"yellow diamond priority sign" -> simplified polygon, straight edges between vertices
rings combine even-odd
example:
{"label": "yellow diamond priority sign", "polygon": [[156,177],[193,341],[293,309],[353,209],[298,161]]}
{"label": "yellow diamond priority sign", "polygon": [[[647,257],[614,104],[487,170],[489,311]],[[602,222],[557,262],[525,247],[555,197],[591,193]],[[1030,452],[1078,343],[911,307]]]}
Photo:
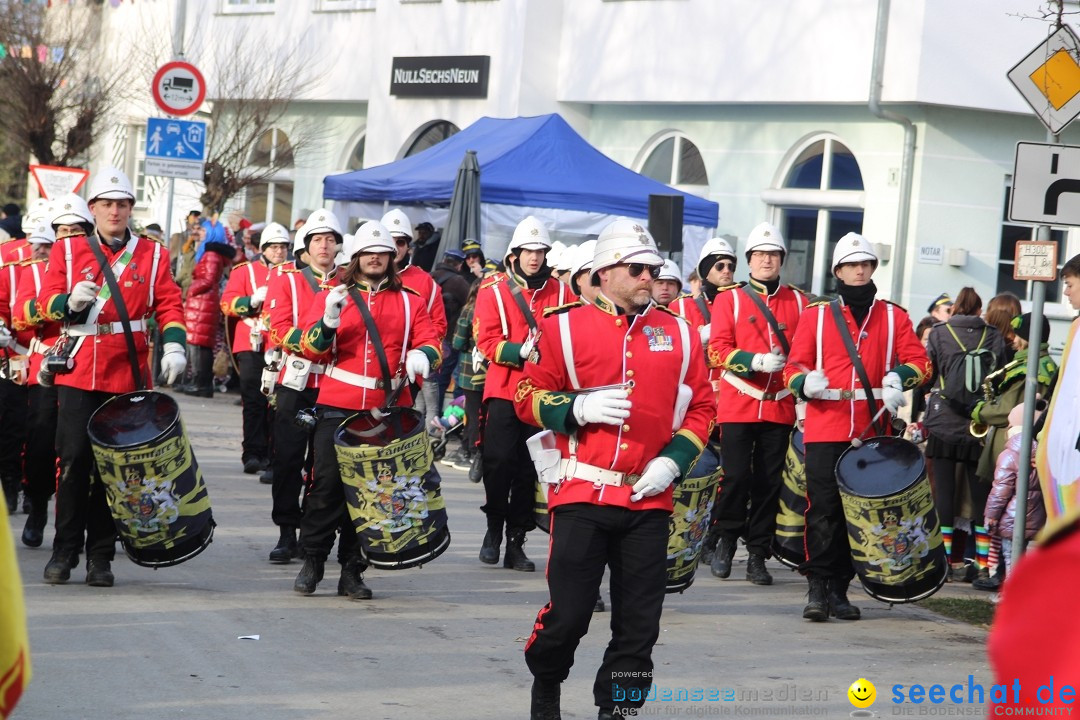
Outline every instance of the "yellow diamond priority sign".
{"label": "yellow diamond priority sign", "polygon": [[1010,71],[1008,77],[1042,121],[1052,133],[1057,134],[1080,114],[1080,40],[1070,28],[1066,26],[1057,30]]}

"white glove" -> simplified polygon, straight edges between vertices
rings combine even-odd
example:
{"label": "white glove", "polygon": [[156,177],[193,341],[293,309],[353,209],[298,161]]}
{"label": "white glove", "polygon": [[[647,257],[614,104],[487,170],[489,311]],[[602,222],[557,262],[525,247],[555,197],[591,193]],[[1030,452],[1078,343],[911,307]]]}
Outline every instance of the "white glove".
{"label": "white glove", "polygon": [[79,282],[73,287],[68,299],[67,303],[70,309],[74,312],[80,312],[90,306],[96,300],[100,287],[88,280],[84,280]]}
{"label": "white glove", "polygon": [[606,389],[583,394],[576,397],[573,406],[573,414],[579,425],[585,425],[591,423],[600,423],[614,425],[620,425],[630,414],[631,402],[628,398],[628,392],[624,389]]}
{"label": "white glove", "polygon": [[173,385],[182,375],[187,365],[187,358],[184,346],[178,343],[172,342],[164,344],[161,362],[161,372],[166,385]]}
{"label": "white glove", "polygon": [[775,373],[781,371],[785,365],[786,361],[786,357],[782,354],[771,353],[759,353],[754,355],[751,364],[751,368],[756,372]]}
{"label": "white glove", "polygon": [[882,402],[891,414],[896,415],[900,408],[906,406],[908,402],[902,387],[902,382],[899,376],[895,373],[889,372],[884,377],[882,384]]}
{"label": "white glove", "polygon": [[267,285],[256,289],[254,293],[250,297],[250,303],[252,307],[258,307],[264,303],[267,293]]}
{"label": "white glove", "polygon": [[650,461],[646,466],[640,478],[632,487],[633,493],[630,498],[633,503],[639,501],[644,497],[649,497],[657,495],[665,491],[679,475],[679,469],[674,461],[666,457],[657,457]]}
{"label": "white glove", "polygon": [[709,325],[700,326],[698,330],[701,342],[703,346],[707,346],[711,336],[711,326]]}
{"label": "white glove", "polygon": [[0,325],[0,349],[10,348],[15,344],[15,340],[9,329],[7,327]]}
{"label": "white glove", "polygon": [[828,379],[822,370],[814,370],[806,375],[802,388],[803,394],[808,398],[812,399],[820,397],[828,387],[829,383]]}
{"label": "white glove", "polygon": [[519,356],[522,361],[526,360],[532,352],[535,347],[537,336],[531,333],[526,340],[521,346],[519,352]]}
{"label": "white glove", "polygon": [[327,327],[337,329],[340,324],[340,315],[348,297],[348,288],[343,285],[339,285],[330,290],[326,297],[324,314],[322,320],[323,324]]}
{"label": "white glove", "polygon": [[429,358],[420,350],[415,349],[408,351],[405,361],[405,368],[410,382],[415,382],[417,377],[427,377],[431,371]]}

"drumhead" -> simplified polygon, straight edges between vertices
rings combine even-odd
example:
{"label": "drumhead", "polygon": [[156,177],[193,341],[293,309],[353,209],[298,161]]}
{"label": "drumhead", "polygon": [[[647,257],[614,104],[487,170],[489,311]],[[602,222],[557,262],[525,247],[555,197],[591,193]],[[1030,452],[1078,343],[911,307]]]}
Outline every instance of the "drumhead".
{"label": "drumhead", "polygon": [[402,439],[423,431],[424,417],[411,408],[395,408],[389,416],[378,419],[369,411],[361,411],[344,423],[335,433],[335,444],[345,447],[374,446],[384,446],[393,441]]}
{"label": "drumhead", "polygon": [[837,463],[836,475],[841,488],[853,495],[865,498],[883,498],[902,492],[922,477],[925,471],[925,460],[923,454],[915,444],[903,438],[882,436],[870,438],[860,447],[851,447],[844,451]]}
{"label": "drumhead", "polygon": [[95,411],[88,424],[88,434],[92,443],[102,447],[122,449],[152,444],[170,431],[180,418],[178,404],[169,395],[154,391],[141,391],[116,396],[110,399]]}

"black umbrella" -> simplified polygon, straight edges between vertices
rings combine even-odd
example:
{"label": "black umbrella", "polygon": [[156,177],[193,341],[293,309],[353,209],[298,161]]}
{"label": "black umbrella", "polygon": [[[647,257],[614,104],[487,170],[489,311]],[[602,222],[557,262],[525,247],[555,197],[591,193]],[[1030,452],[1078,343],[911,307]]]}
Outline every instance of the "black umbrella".
{"label": "black umbrella", "polygon": [[481,241],[480,231],[481,227],[480,170],[475,151],[468,150],[458,171],[450,203],[449,215],[441,236],[436,262],[440,261],[447,249],[461,249],[465,240]]}

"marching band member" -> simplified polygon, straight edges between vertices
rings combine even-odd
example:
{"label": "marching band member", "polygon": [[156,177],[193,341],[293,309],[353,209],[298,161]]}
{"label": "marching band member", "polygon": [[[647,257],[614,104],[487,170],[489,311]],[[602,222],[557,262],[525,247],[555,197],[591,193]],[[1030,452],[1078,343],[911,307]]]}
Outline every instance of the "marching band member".
{"label": "marching band member", "polygon": [[794,399],[784,385],[782,372],[800,316],[807,302],[800,290],[780,284],[780,273],[787,249],[780,231],[769,223],[761,223],[750,232],[744,251],[750,270],[749,282],[716,295],[712,308],[711,335],[707,350],[712,367],[722,368],[716,419],[721,428],[720,446],[724,464],[724,477],[713,514],[714,530],[718,540],[711,571],[720,578],[728,578],[738,539],[742,535],[749,554],[746,579],[759,586],[773,583],[764,561],[771,555],[784,464],[795,417]]}
{"label": "marching band member", "polygon": [[[86,239],[67,237],[55,243],[51,251],[43,285],[28,322],[36,322],[38,316],[64,323],[64,333],[70,343],[64,350],[75,364],[71,372],[54,374],[58,400],[56,446],[60,457],[56,525],[52,556],[44,571],[45,583],[66,584],[84,546],[88,557],[86,581],[91,586],[110,587],[115,582],[111,568],[117,533],[106,499],[105,489],[95,467],[87,427],[90,415],[113,396],[137,390],[140,378],[149,387],[147,317],[155,315],[163,341],[162,373],[167,384],[173,383],[186,368],[185,331],[180,290],[170,274],[168,253],[159,242],[133,235],[127,227],[136,197],[129,178],[116,168],[106,168],[92,180],[88,204],[97,229]],[[107,273],[114,275],[122,306],[106,281]],[[127,339],[122,317],[128,318],[132,337]],[[129,358],[128,342],[133,340],[136,358]]]}
{"label": "marching band member", "polygon": [[[575,303],[546,316],[515,393],[514,406],[520,418],[554,432],[547,461],[541,461],[542,481],[554,484],[549,496],[551,541],[547,569],[550,600],[539,612],[524,653],[533,678],[532,718],[559,718],[560,684],[567,678],[581,637],[586,633],[605,566],[609,566],[613,636],[595,679],[594,698],[602,718],[611,718],[630,707],[640,707],[652,679],[652,648],[657,639],[666,585],[666,557],[672,501],[672,483],[689,471],[709,437],[714,409],[704,363],[691,361],[703,354],[700,341],[684,320],[653,303],[650,287],[663,262],[650,235],[635,221],[620,218],[606,227],[599,236],[590,280],[600,291],[592,303]],[[619,694],[629,690],[641,691],[636,701]]]}
{"label": "marching band member", "polygon": [[536,476],[524,441],[536,430],[518,419],[514,411],[513,400],[523,367],[536,342],[538,319],[546,308],[562,305],[575,299],[567,286],[552,277],[552,269],[546,264],[546,254],[552,243],[546,228],[536,217],[528,216],[518,224],[504,257],[505,271],[483,282],[477,297],[474,324],[474,334],[478,348],[489,361],[484,394],[486,418],[482,431],[483,472],[486,500],[482,509],[487,517],[487,532],[478,558],[486,564],[498,564],[505,525],[507,533],[507,547],[502,566],[525,572],[535,571],[535,565],[522,551],[526,533],[534,527],[533,510]]}
{"label": "marching band member", "polygon": [[271,367],[278,371],[273,419],[272,496],[272,520],[279,528],[279,540],[268,556],[271,563],[288,563],[300,553],[297,536],[301,521],[300,499],[305,467],[310,468],[311,435],[298,430],[295,421],[298,411],[314,407],[326,366],[304,359],[301,343],[303,331],[302,318],[322,289],[337,285],[335,260],[343,235],[339,221],[329,210],[321,209],[312,213],[294,240],[294,253],[298,260],[279,265],[271,271],[266,298],[263,304],[264,322],[269,325],[269,343],[276,357]]}
{"label": "marching band member", "polygon": [[682,292],[683,284],[679,267],[673,260],[667,259],[659,275],[654,281],[652,294],[654,301],[663,306],[687,320],[695,331],[701,334],[701,328],[710,325],[706,321],[693,296]]}
{"label": "marching band member", "polygon": [[[847,598],[846,592],[854,573],[844,514],[835,473],[838,458],[864,430],[869,430],[879,402],[893,415],[907,402],[903,391],[920,386],[932,372],[925,348],[915,335],[907,312],[893,303],[875,298],[877,290],[871,278],[879,261],[866,237],[849,232],[835,245],[831,268],[838,281],[839,300],[810,303],[801,317],[783,373],[789,390],[807,401],[804,431],[808,508],[806,512],[805,544],[806,558],[798,570],[809,578],[809,601],[803,611],[803,618],[822,623],[831,614],[840,619],[858,620],[862,614]],[[874,434],[888,434],[888,422],[875,424],[880,428]]]}
{"label": "marching band member", "polygon": [[[385,408],[389,394],[406,380],[410,383],[430,374],[441,360],[441,340],[425,307],[425,298],[404,285],[392,260],[397,250],[389,232],[381,223],[372,221],[356,230],[353,247],[345,250],[351,261],[339,277],[340,285],[320,293],[307,311],[302,343],[307,357],[328,363],[316,410],[314,479],[302,523],[301,537],[306,560],[294,584],[295,592],[311,595],[323,576],[325,560],[333,546],[335,531],[340,529],[338,555],[342,570],[337,593],[353,599],[369,599],[373,595],[361,576],[366,568],[349,514],[334,444],[334,433],[345,418],[358,411]],[[359,303],[364,303],[375,326],[371,330]],[[398,404],[411,406],[411,397],[405,392]]]}
{"label": "marching band member", "polygon": [[291,242],[287,228],[277,223],[270,223],[261,232],[259,245],[261,254],[256,260],[240,263],[234,266],[221,299],[221,310],[228,317],[239,318],[232,340],[231,352],[236,356],[242,404],[243,425],[242,460],[244,472],[250,474],[267,469],[270,463],[269,438],[270,412],[266,397],[261,392],[262,373],[265,367],[263,347],[266,331],[262,317],[262,307],[267,296],[269,279],[273,268],[285,261],[288,247]]}

